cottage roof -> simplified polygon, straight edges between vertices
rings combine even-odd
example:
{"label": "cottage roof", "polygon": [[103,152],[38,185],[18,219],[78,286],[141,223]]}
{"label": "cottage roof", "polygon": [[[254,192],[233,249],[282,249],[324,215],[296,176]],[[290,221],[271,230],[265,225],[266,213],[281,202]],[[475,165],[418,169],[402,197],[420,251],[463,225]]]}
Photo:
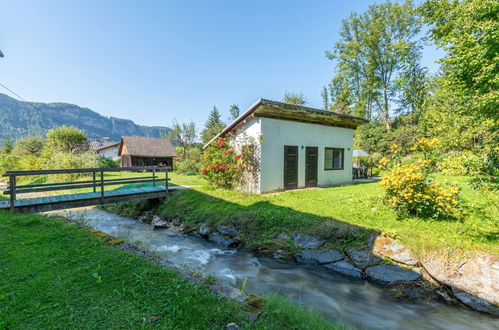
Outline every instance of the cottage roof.
{"label": "cottage roof", "polygon": [[91,151],[95,151],[97,152],[107,148],[114,147],[120,144],[120,142],[103,141],[99,141],[97,140],[95,141],[90,141],[89,144],[89,148]]}
{"label": "cottage roof", "polygon": [[323,125],[350,128],[355,129],[359,126],[369,122],[367,120],[360,117],[328,111],[320,109],[303,106],[288,104],[281,102],[264,99],[260,99],[252,105],[242,114],[226,127],[210,141],[204,147],[206,148],[213,140],[224,136],[235,128],[243,121],[250,116],[271,118],[304,122]]}
{"label": "cottage roof", "polygon": [[123,150],[124,145],[126,149],[126,154],[134,156],[149,157],[176,157],[175,152],[173,148],[169,139],[163,138],[137,137],[139,136],[122,136],[118,154],[121,157]]}

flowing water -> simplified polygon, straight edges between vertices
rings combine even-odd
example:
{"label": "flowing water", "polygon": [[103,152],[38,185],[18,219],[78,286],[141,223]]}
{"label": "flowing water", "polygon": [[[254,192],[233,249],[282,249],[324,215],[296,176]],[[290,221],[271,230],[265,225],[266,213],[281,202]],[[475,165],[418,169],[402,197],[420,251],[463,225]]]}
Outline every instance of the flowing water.
{"label": "flowing water", "polygon": [[293,263],[282,263],[267,257],[257,255],[250,252],[227,249],[194,235],[186,235],[170,230],[154,230],[148,225],[129,218],[122,217],[94,208],[64,211],[64,216],[74,221],[78,221],[154,253],[160,257],[179,265],[185,265],[198,272],[210,274],[227,283],[239,288],[246,279],[246,291],[259,295],[277,293],[296,303],[318,310],[326,317],[357,328],[382,329],[499,329],[499,319],[483,314],[439,303],[417,303],[392,299],[380,288],[366,281],[353,279],[334,273],[327,272],[319,269]]}

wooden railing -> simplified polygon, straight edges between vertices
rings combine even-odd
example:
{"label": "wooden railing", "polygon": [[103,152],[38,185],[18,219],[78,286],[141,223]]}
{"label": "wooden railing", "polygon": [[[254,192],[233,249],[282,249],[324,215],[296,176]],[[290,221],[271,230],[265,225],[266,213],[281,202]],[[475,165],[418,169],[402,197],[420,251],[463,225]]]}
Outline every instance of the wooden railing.
{"label": "wooden railing", "polygon": [[[13,171],[6,172],[3,176],[9,178],[9,184],[7,189],[2,193],[5,195],[10,195],[10,209],[14,210],[17,195],[21,194],[75,189],[92,188],[93,192],[100,191],[100,198],[104,199],[105,187],[107,186],[144,183],[152,183],[154,187],[158,184],[164,183],[166,191],[168,191],[168,174],[169,168],[165,167],[147,166],[142,167],[101,168],[74,169],[60,170]],[[24,176],[54,175],[67,174],[85,174],[92,175],[92,180],[65,182],[60,182],[37,184],[31,184],[17,185],[17,177]],[[104,174],[107,172],[123,172],[121,171],[134,172],[151,172],[152,176],[135,177],[112,179],[105,179]],[[157,172],[165,172],[165,177],[162,179],[158,177]]]}

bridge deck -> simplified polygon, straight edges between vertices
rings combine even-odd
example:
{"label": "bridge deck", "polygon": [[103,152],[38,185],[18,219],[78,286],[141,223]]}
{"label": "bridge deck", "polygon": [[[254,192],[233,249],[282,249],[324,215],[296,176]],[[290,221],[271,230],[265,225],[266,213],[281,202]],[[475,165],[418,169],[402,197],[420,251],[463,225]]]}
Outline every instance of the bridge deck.
{"label": "bridge deck", "polygon": [[[121,189],[112,190],[104,192],[104,196],[102,199],[100,192],[95,192],[81,193],[62,195],[46,196],[34,198],[17,199],[14,204],[16,211],[29,213],[36,212],[40,212],[68,208],[121,202],[133,200],[157,198],[163,197],[167,195],[166,187],[164,186],[156,186]],[[0,204],[0,209],[10,209],[10,201],[2,201]],[[179,187],[173,187],[168,187],[168,191],[177,190]]]}

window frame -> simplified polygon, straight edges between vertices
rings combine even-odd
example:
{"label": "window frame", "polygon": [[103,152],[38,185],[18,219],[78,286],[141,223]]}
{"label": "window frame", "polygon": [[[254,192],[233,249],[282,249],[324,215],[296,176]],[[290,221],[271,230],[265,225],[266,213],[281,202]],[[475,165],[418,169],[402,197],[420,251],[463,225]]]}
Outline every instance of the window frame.
{"label": "window frame", "polygon": [[[337,148],[329,147],[325,147],[324,150],[324,169],[325,171],[334,170],[344,170],[344,154],[345,156],[344,148]],[[336,151],[340,151],[341,155],[341,167],[339,168],[334,168],[334,153],[335,149]],[[332,157],[331,168],[326,167],[326,151],[328,150],[332,150]]]}

